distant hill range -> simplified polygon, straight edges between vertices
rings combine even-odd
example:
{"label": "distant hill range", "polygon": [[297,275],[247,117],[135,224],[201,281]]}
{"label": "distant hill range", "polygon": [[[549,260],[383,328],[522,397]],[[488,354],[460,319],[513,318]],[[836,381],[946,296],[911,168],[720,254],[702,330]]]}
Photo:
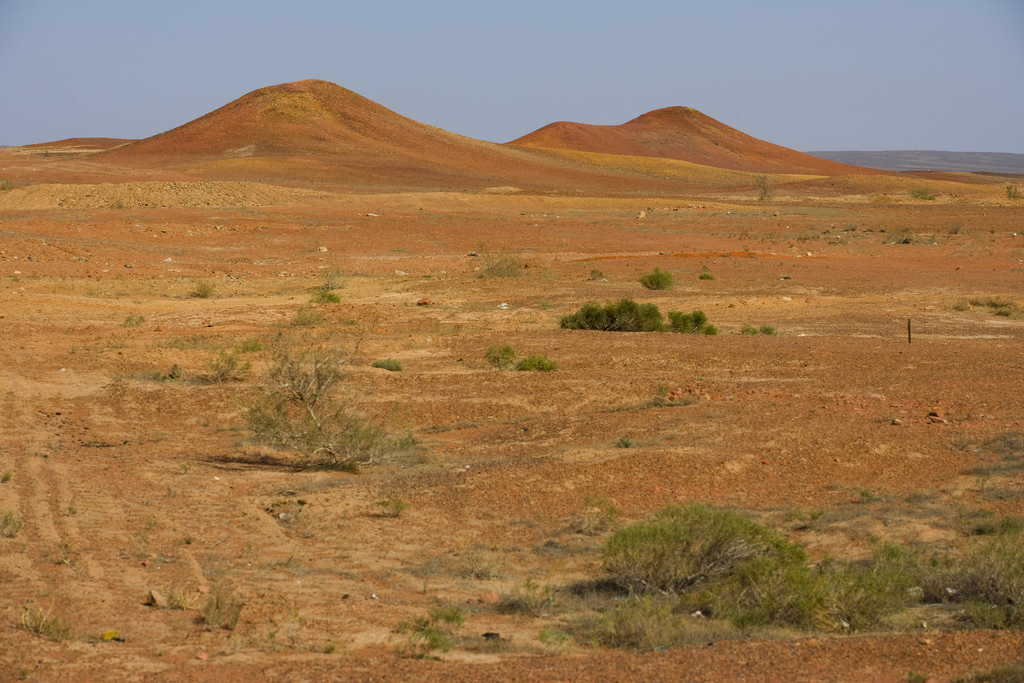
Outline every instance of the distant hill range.
{"label": "distant hill range", "polygon": [[670,159],[719,168],[745,172],[803,174],[832,176],[854,173],[872,173],[868,168],[857,168],[800,152],[754,138],[724,124],[692,108],[677,106],[652,111],[620,125],[595,125],[564,121],[553,123],[508,143],[513,146],[570,150],[581,152]]}
{"label": "distant hill range", "polygon": [[927,170],[951,172],[985,172],[999,174],[1024,175],[1024,154],[959,152],[908,150],[904,151],[812,151],[807,153],[813,156],[841,163],[891,171],[914,171]]}

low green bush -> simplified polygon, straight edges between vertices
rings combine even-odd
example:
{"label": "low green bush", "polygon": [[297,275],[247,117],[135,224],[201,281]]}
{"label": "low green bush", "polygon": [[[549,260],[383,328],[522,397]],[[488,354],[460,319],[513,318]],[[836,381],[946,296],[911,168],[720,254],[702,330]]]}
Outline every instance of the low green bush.
{"label": "low green bush", "polygon": [[550,372],[557,369],[557,363],[542,355],[533,355],[521,360],[516,366],[516,371],[531,371]]}
{"label": "low green bush", "polygon": [[383,359],[374,361],[371,363],[371,367],[388,370],[394,372],[401,371],[405,368],[400,362],[394,359]]}
{"label": "low green bush", "polygon": [[668,313],[669,325],[673,332],[695,334],[702,333],[707,326],[707,316],[701,310],[696,310],[688,314],[674,311]]}
{"label": "low green bush", "polygon": [[310,303],[325,304],[335,304],[340,303],[340,296],[331,291],[323,289],[318,289],[313,292],[310,299]]}
{"label": "low green bush", "polygon": [[623,299],[618,302],[609,303],[603,306],[596,303],[589,303],[574,313],[561,318],[560,327],[566,329],[632,332],[659,332],[665,329],[661,313],[655,304],[639,304],[630,299]]}
{"label": "low green bush", "polygon": [[710,281],[716,279],[712,273],[708,272],[702,272],[699,276],[700,280]]}
{"label": "low green bush", "polygon": [[671,288],[674,284],[674,278],[671,273],[655,268],[652,273],[642,276],[639,280],[640,284],[645,288],[651,290],[665,290]]}
{"label": "low green bush", "polygon": [[935,200],[936,196],[932,194],[928,188],[917,188],[910,191],[911,198],[919,200],[923,200],[928,201]]}
{"label": "low green bush", "polygon": [[205,281],[198,281],[195,285],[193,290],[190,296],[194,298],[209,298],[215,293],[215,287],[212,283]]}
{"label": "low green bush", "polygon": [[484,354],[486,361],[493,367],[500,370],[507,370],[513,367],[518,355],[516,351],[509,345],[495,345],[487,348]]}

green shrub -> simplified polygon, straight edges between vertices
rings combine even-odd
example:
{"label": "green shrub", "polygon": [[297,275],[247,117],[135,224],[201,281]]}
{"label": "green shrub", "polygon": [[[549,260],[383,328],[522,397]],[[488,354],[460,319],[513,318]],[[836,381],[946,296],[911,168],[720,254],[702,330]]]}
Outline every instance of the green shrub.
{"label": "green shrub", "polygon": [[9,471],[5,471],[0,478],[0,482],[5,484],[11,481],[12,477],[12,473]]}
{"label": "green shrub", "polygon": [[145,317],[140,314],[135,315],[129,315],[125,320],[122,326],[126,328],[136,328],[141,326],[145,322]]}
{"label": "green shrub", "polygon": [[703,272],[699,274],[699,280],[711,281],[716,279],[712,273],[708,272]]}
{"label": "green shrub", "polygon": [[485,358],[490,365],[495,368],[501,370],[507,370],[514,366],[518,354],[511,346],[507,345],[496,346],[489,346],[485,351]]}
{"label": "green shrub", "polygon": [[324,289],[318,289],[313,292],[310,299],[310,303],[323,304],[336,304],[341,302],[340,297],[332,291]]}
{"label": "green shrub", "polygon": [[401,371],[404,369],[402,364],[398,361],[394,359],[384,359],[371,362],[371,367],[388,370],[394,372]]}
{"label": "green shrub", "polygon": [[200,609],[200,616],[207,629],[212,630],[220,629],[233,630],[237,625],[244,605],[219,590],[212,594]]}
{"label": "green shrub", "polygon": [[14,188],[14,184],[9,180],[5,179],[0,181],[0,191],[10,190]]}
{"label": "green shrub", "polygon": [[778,333],[775,327],[770,325],[762,325],[759,329],[760,333],[764,335],[774,336]]}
{"label": "green shrub", "polygon": [[640,284],[645,288],[651,290],[665,290],[671,288],[674,284],[674,278],[671,273],[655,268],[652,273],[642,276],[639,280]]}
{"label": "green shrub", "polygon": [[603,565],[611,580],[631,594],[676,593],[734,574],[746,563],[757,557],[780,557],[790,564],[806,562],[803,551],[776,533],[732,511],[715,511],[696,503],[683,507],[668,507],[654,514],[649,520],[626,527],[613,535],[602,551]]}
{"label": "green shrub", "polygon": [[625,449],[634,448],[637,446],[637,442],[633,439],[629,437],[620,437],[615,443],[615,447]]}
{"label": "green shrub", "polygon": [[531,371],[550,372],[557,369],[557,363],[549,359],[545,356],[539,355],[535,355],[522,359],[516,366],[516,371]]}
{"label": "green shrub", "polygon": [[760,175],[755,178],[755,186],[758,191],[758,201],[769,201],[775,197],[775,187],[767,175]]}
{"label": "green shrub", "polygon": [[194,298],[209,298],[215,293],[215,287],[212,283],[205,281],[198,281],[195,285],[193,290],[190,296]]}
{"label": "green shrub", "polygon": [[322,274],[323,280],[320,289],[327,291],[344,288],[345,282],[343,272],[335,265],[325,268]]}
{"label": "green shrub", "polygon": [[258,352],[265,350],[265,346],[261,341],[254,339],[247,339],[237,345],[234,349],[235,354]]}
{"label": "green shrub", "polygon": [[659,332],[665,329],[661,313],[654,304],[639,304],[629,299],[623,299],[616,303],[609,303],[604,306],[594,303],[587,304],[575,313],[562,317],[560,325],[562,329],[570,329],[633,332]]}
{"label": "green shrub", "polygon": [[932,194],[928,188],[918,188],[911,190],[910,195],[913,199],[929,201],[934,200],[936,197]]}
{"label": "green shrub", "polygon": [[[1011,184],[1007,184],[1006,189],[1007,199],[1024,199],[1024,193],[1019,186]],[[0,188],[1,189],[10,189],[8,188]]]}
{"label": "green shrub", "polygon": [[684,334],[702,334],[708,327],[708,316],[701,310],[696,310],[691,313],[684,313],[677,310],[669,310],[669,326],[673,332],[678,332]]}
{"label": "green shrub", "polygon": [[371,422],[353,409],[355,401],[341,392],[341,383],[346,377],[341,368],[345,358],[343,352],[323,346],[300,348],[288,339],[280,338],[272,345],[269,371],[256,394],[248,403],[244,416],[258,441],[273,447],[298,451],[304,457],[300,464],[327,469],[357,471],[362,466],[379,463],[396,445],[388,439],[382,427]]}
{"label": "green shrub", "polygon": [[589,276],[589,280],[596,281],[604,279],[605,275],[600,270],[596,269],[591,269]]}

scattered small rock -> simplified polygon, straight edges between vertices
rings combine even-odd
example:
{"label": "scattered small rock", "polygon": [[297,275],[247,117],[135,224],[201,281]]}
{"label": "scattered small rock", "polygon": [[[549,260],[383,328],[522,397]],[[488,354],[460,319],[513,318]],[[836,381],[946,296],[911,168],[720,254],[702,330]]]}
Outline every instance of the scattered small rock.
{"label": "scattered small rock", "polygon": [[166,609],[169,605],[168,598],[159,591],[155,589],[151,589],[149,592],[148,600],[147,604],[162,609]]}
{"label": "scattered small rock", "polygon": [[479,599],[481,603],[486,604],[498,604],[500,601],[500,597],[496,593],[491,591],[487,591],[480,594]]}
{"label": "scattered small rock", "polygon": [[204,661],[208,659],[208,657],[207,653],[203,652],[199,652],[196,656],[197,659],[202,660]]}
{"label": "scattered small rock", "polygon": [[428,297],[424,297],[417,301],[416,304],[418,306],[428,306],[434,303],[432,299]]}
{"label": "scattered small rock", "polygon": [[897,418],[892,420],[891,424],[896,426],[900,426],[903,425],[903,421]]}
{"label": "scattered small rock", "polygon": [[325,246],[319,246],[318,248],[318,252],[327,252],[328,250],[329,249]]}

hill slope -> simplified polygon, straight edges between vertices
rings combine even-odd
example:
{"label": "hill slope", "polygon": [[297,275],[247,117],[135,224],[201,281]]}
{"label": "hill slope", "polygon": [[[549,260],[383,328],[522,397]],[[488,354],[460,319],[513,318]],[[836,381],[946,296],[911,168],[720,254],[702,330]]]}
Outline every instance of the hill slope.
{"label": "hill slope", "polygon": [[553,123],[506,144],[521,147],[565,149],[585,152],[674,159],[707,166],[745,172],[827,175],[878,172],[821,159],[777,145],[759,140],[721,123],[694,109],[683,107],[670,107],[650,112],[621,125],[592,125],[570,122]]}

